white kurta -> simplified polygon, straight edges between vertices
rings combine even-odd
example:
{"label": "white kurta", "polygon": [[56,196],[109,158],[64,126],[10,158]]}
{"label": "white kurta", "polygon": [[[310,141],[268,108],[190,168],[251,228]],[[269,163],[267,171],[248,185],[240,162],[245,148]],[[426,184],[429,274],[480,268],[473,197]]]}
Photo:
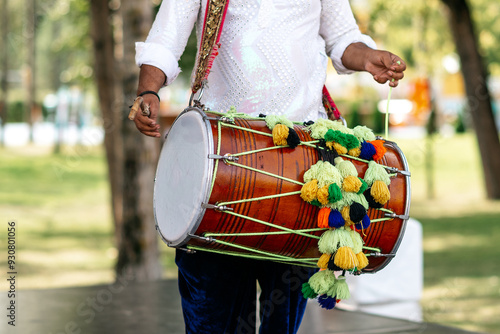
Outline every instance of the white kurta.
{"label": "white kurta", "polygon": [[[233,105],[240,112],[245,112],[256,116],[260,114],[283,114],[296,121],[314,120],[326,116],[322,103],[322,88],[326,79],[327,57],[331,58],[337,73],[346,74],[352,72],[343,66],[341,58],[347,46],[355,42],[362,42],[374,49],[375,45],[372,39],[360,32],[352,13],[348,0],[230,0],[221,38],[221,48],[215,61],[201,102],[213,110],[225,112]],[[169,84],[179,75],[178,61],[183,52],[192,28],[196,22],[198,39],[201,35],[206,7],[206,0],[164,0],[146,41],[136,43],[136,61],[138,65],[146,64],[158,67],[166,74]]]}

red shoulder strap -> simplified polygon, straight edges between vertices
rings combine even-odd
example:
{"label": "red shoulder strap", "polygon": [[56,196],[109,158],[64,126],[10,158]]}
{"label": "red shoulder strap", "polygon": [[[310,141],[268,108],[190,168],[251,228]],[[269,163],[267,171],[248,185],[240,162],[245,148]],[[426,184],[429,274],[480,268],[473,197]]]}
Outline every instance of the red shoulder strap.
{"label": "red shoulder strap", "polygon": [[207,78],[210,72],[214,60],[218,53],[220,46],[219,42],[229,2],[229,0],[207,0],[207,7],[205,15],[205,20],[196,66],[196,72],[192,87],[192,92],[195,93],[200,89],[203,83]]}

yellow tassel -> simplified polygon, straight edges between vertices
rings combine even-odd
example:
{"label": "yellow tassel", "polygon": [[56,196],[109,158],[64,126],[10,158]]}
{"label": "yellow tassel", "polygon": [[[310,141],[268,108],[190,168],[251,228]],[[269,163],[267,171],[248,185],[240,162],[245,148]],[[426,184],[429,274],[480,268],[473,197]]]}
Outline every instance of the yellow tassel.
{"label": "yellow tassel", "polygon": [[334,258],[334,264],[340,268],[343,269],[348,270],[356,268],[359,265],[358,260],[356,256],[350,247],[340,247],[337,251]]}
{"label": "yellow tassel", "polygon": [[329,192],[328,193],[329,186],[327,185],[322,187],[317,191],[317,198],[319,202],[323,205],[327,205],[329,202],[328,198]]}
{"label": "yellow tassel", "polygon": [[359,192],[360,188],[361,188],[362,184],[361,180],[356,176],[346,176],[348,177],[344,178],[342,186],[344,191],[348,192],[352,192],[356,193]]}
{"label": "yellow tassel", "polygon": [[390,199],[390,192],[386,184],[382,181],[376,180],[378,181],[374,181],[370,192],[375,201],[381,204],[383,204],[387,203]]}
{"label": "yellow tassel", "polygon": [[273,141],[276,146],[286,146],[287,144],[287,138],[289,134],[289,129],[286,125],[280,124],[276,124],[272,131]]}
{"label": "yellow tassel", "polygon": [[350,218],[350,210],[349,206],[344,206],[341,211],[341,214],[343,218],[345,221],[345,226],[350,226],[354,224]]}
{"label": "yellow tassel", "polygon": [[358,261],[358,264],[357,269],[360,270],[364,269],[369,263],[368,259],[364,253],[363,252],[359,252],[361,253],[356,254],[356,257]]}
{"label": "yellow tassel", "polygon": [[355,157],[359,157],[359,156],[361,153],[361,149],[359,148],[354,148],[348,151],[348,155]]}
{"label": "yellow tassel", "polygon": [[330,208],[323,208],[319,210],[319,211],[317,219],[319,228],[328,228],[329,226],[329,217],[331,210]]}
{"label": "yellow tassel", "polygon": [[339,144],[340,143],[333,142],[333,149],[335,149],[335,151],[339,154],[347,154],[347,148]]}
{"label": "yellow tassel", "polygon": [[301,191],[301,197],[304,201],[309,202],[311,202],[317,198],[318,184],[318,180],[314,179],[305,184],[302,188]]}
{"label": "yellow tassel", "polygon": [[325,253],[324,255],[323,253],[317,263],[317,266],[321,269],[328,269],[328,263],[331,257],[331,254],[329,254]]}

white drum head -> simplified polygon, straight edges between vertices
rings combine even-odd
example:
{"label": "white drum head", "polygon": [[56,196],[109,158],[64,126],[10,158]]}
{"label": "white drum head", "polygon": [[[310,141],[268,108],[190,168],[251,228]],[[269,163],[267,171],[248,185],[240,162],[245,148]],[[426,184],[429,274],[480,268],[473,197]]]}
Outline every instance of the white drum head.
{"label": "white drum head", "polygon": [[156,175],[154,189],[154,211],[157,228],[164,241],[170,246],[179,246],[187,241],[190,233],[194,233],[202,219],[205,211],[201,204],[208,202],[213,169],[213,160],[208,158],[209,154],[213,153],[213,139],[209,121],[205,118],[205,114],[197,108],[188,108],[176,119],[169,132],[160,154]]}

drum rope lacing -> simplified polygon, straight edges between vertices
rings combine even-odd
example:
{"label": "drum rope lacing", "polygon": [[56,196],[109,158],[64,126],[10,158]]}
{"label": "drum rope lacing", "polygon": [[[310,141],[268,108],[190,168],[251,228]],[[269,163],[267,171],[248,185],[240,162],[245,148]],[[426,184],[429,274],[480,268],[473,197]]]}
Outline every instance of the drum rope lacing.
{"label": "drum rope lacing", "polygon": [[[325,228],[316,228],[295,230],[278,225],[234,212],[225,210],[221,210],[221,212],[228,214],[282,231],[276,231],[244,233],[205,233],[201,238],[207,241],[212,242],[246,251],[253,254],[245,254],[244,256],[248,258],[271,260],[305,266],[315,267],[319,258],[294,258],[289,256],[281,255],[217,239],[217,237],[246,236],[264,236],[288,234],[296,234],[302,236],[319,240],[320,236],[309,233],[328,230]],[[227,113],[221,113],[209,111],[209,113],[225,117],[224,121],[218,120],[218,138],[216,155],[221,155],[221,135],[222,127],[228,127],[257,134],[262,136],[273,137],[270,133],[260,131],[224,122],[231,121],[233,117],[228,117]],[[228,205],[245,203],[288,196],[295,196],[300,194],[300,191],[291,192],[225,202],[217,203],[217,207],[227,207]],[[224,160],[225,164],[247,169],[252,171],[276,178],[302,186],[304,183],[278,175],[228,160]],[[278,149],[286,148],[288,146],[276,146],[231,154],[229,156],[236,157]],[[243,256],[242,254],[225,250],[209,249],[188,244],[187,248],[193,250],[203,250],[222,254]],[[382,208],[377,210],[386,213],[384,218],[371,219],[372,223],[387,221],[392,220],[395,213],[391,210]],[[374,251],[366,256],[380,256],[381,249],[371,247],[363,246],[363,250]],[[302,145],[317,148],[318,139],[310,141],[301,141],[299,145]],[[367,163],[370,161],[344,154],[342,156],[362,162]],[[217,174],[219,160],[215,161],[213,176]],[[215,182],[215,177],[213,177],[211,182],[210,193],[211,195]],[[244,119],[263,120],[260,118],[252,117],[247,115]],[[390,166],[380,165],[391,171],[395,171]],[[396,176],[397,173],[389,173],[390,178]],[[235,114],[230,116],[241,117]]]}

